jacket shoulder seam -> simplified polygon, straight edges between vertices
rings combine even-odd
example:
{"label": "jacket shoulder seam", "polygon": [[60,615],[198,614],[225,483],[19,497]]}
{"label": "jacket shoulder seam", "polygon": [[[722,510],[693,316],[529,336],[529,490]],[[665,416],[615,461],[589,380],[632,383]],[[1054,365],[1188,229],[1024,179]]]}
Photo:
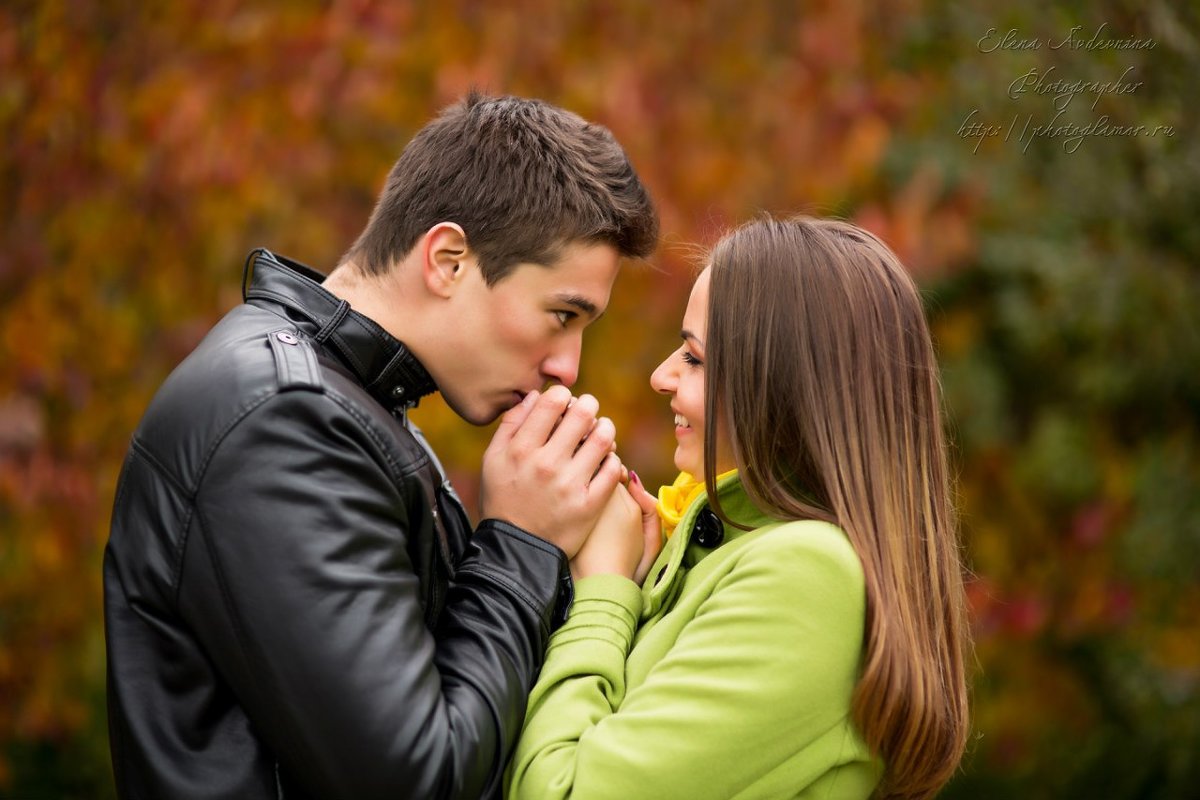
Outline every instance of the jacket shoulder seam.
{"label": "jacket shoulder seam", "polygon": [[131,450],[148,463],[154,471],[162,477],[177,491],[183,496],[190,498],[191,493],[184,485],[181,479],[172,471],[143,444],[140,437],[135,435],[131,441]]}
{"label": "jacket shoulder seam", "polygon": [[177,609],[182,583],[181,579],[192,517],[196,515],[197,496],[207,474],[208,468],[217,451],[234,428],[243,420],[277,393],[273,390],[264,392],[255,398],[238,412],[215,437],[198,464],[197,470],[196,485],[187,495],[189,501],[179,546],[179,550],[172,568],[172,578],[174,603]]}
{"label": "jacket shoulder seam", "polygon": [[171,565],[169,583],[173,607],[178,609],[178,596],[183,562],[188,536],[188,532],[195,507],[194,495],[174,473],[143,444],[139,437],[135,436],[131,443],[131,450],[133,454],[144,460],[153,472],[167,482],[185,501],[185,510],[179,522],[179,533],[178,542],[171,553]]}

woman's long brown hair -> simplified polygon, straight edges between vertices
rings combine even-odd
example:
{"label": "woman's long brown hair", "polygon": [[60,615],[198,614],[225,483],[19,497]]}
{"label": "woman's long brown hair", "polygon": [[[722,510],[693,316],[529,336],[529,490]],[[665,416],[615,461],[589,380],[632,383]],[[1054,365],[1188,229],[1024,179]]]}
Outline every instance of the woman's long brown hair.
{"label": "woman's long brown hair", "polygon": [[971,642],[964,608],[963,575],[952,505],[936,361],[918,290],[896,257],[877,237],[843,221],[803,218],[753,221],[725,236],[712,251],[706,346],[705,476],[716,513],[725,518],[716,499],[716,421],[722,415],[746,492],[765,511],[784,519],[822,519],[844,529],[863,564],[866,592],[864,657],[853,700],[853,719],[869,745],[886,767],[877,796],[917,799],[932,796],[951,778],[962,756],[969,728],[965,656]]}

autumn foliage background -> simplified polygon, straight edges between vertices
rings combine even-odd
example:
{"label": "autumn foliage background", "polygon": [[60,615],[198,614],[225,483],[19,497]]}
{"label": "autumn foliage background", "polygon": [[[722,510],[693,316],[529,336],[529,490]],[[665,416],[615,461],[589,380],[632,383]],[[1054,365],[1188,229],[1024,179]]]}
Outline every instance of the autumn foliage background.
{"label": "autumn foliage background", "polygon": [[[941,361],[953,441],[977,648],[973,737],[963,770],[944,797],[1187,797],[1200,785],[1200,134],[1194,76],[1200,73],[1200,32],[1195,5],[1162,1],[955,3],[937,0],[766,2],[301,2],[258,8],[227,0],[158,3],[7,2],[0,11],[0,797],[111,797],[105,721],[100,569],[114,487],[129,437],[157,384],[238,297],[243,256],[260,244],[328,270],[361,229],[392,160],[423,122],[470,87],[541,97],[610,126],[630,154],[661,209],[664,238],[652,265],[624,269],[609,313],[591,332],[578,390],[594,392],[618,425],[621,454],[651,483],[671,477],[669,409],[646,385],[650,369],[673,347],[693,268],[690,247],[761,211],[837,213],[882,234],[923,284]],[[1010,94],[1010,83],[1033,68],[1073,80],[1113,81],[1129,66],[1142,85],[1129,94],[1073,97],[1059,122],[1170,125],[1174,135],[1089,137],[1072,150],[1063,137],[973,139],[963,120],[1050,122],[1054,95]],[[468,429],[432,397],[417,412],[467,498],[476,493],[475,466],[491,431]],[[1084,37],[1154,39],[1151,50],[981,48],[989,27],[1057,43],[1077,24]]]}

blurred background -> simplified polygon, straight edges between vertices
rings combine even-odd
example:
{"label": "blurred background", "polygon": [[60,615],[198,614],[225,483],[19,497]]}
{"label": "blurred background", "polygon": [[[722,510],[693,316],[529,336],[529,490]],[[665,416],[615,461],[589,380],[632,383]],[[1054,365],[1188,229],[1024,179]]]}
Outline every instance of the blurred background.
{"label": "blurred background", "polygon": [[[961,773],[943,794],[952,798],[1175,798],[1200,796],[1200,99],[1200,24],[1191,1],[920,0],[748,2],[297,2],[257,8],[230,0],[17,2],[0,6],[0,798],[111,798],[106,734],[100,568],[116,477],[131,433],[159,382],[238,297],[243,258],[260,244],[328,271],[362,228],[391,163],[417,128],[471,87],[543,98],[612,128],[657,200],[665,235],[652,263],[623,269],[610,311],[591,331],[578,390],[595,393],[618,424],[621,453],[651,486],[673,477],[670,410],[647,386],[649,372],[674,346],[699,246],[758,212],[832,214],[858,221],[890,242],[923,285],[942,363],[977,644],[973,736]],[[433,396],[415,413],[473,503],[476,465],[491,429],[468,429]]]}

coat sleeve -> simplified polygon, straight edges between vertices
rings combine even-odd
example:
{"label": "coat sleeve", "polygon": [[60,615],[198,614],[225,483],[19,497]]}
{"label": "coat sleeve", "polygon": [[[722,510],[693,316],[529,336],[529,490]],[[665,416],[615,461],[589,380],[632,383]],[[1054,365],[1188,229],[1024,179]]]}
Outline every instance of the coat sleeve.
{"label": "coat sleeve", "polygon": [[[864,607],[862,570],[846,539],[834,528],[831,536],[795,536],[784,525],[748,546],[641,684],[626,691],[625,663],[641,598],[604,576],[579,580],[571,616],[552,638],[543,671],[532,693],[524,730],[507,779],[509,797],[591,799],[641,797],[733,798],[751,785],[782,773],[804,785],[829,768],[829,750],[838,750],[860,655]],[[792,796],[799,787],[790,783],[775,793]]]}
{"label": "coat sleeve", "polygon": [[448,596],[438,629],[431,634],[423,621],[419,584],[405,544],[412,534],[402,469],[383,442],[383,434],[344,400],[327,393],[287,392],[269,399],[230,430],[210,459],[195,499],[196,509],[182,563],[180,609],[262,738],[277,756],[284,776],[313,796],[354,799],[476,797],[493,792],[519,729],[529,688],[539,668],[566,562],[559,550],[505,523],[484,522],[474,536]]}

